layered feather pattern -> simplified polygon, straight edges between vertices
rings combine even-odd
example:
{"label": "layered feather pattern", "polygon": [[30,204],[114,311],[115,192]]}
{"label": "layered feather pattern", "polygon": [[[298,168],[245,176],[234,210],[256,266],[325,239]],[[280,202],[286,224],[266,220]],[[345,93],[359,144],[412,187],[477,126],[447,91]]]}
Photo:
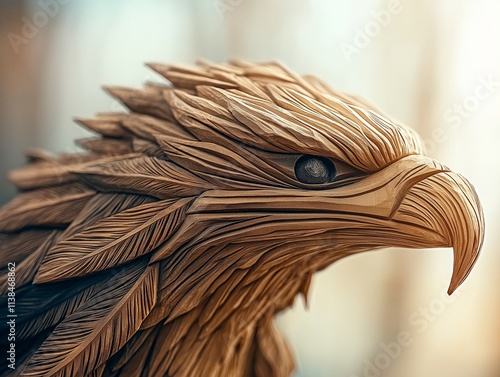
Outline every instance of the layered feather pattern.
{"label": "layered feather pattern", "polygon": [[[339,92],[313,76],[300,76],[278,63],[251,64],[240,60],[223,65],[202,61],[197,67],[169,66],[157,63],[148,65],[169,81],[170,85],[147,85],[141,89],[106,87],[108,93],[123,103],[130,111],[75,120],[98,136],[78,141],[84,152],[58,156],[32,151],[29,164],[11,174],[10,179],[21,192],[0,211],[0,265],[5,270],[8,263],[16,263],[19,360],[23,361],[12,375],[33,376],[237,376],[284,377],[293,372],[294,363],[285,341],[273,325],[273,314],[291,305],[297,293],[307,294],[312,273],[336,259],[324,253],[330,245],[313,241],[333,228],[347,233],[356,216],[325,219],[312,214],[308,202],[296,200],[295,215],[286,215],[287,197],[279,194],[311,189],[310,185],[296,180],[293,165],[301,155],[318,155],[338,161],[339,180],[319,188],[328,190],[355,182],[399,159],[422,152],[421,142],[411,129],[404,127],[360,99]],[[320,190],[311,196],[315,207],[322,205]],[[362,225],[369,230],[381,223],[376,218]],[[7,279],[0,279],[0,288],[6,301]],[[281,212],[271,211],[273,204],[282,206]],[[347,253],[339,235],[340,252]]]}

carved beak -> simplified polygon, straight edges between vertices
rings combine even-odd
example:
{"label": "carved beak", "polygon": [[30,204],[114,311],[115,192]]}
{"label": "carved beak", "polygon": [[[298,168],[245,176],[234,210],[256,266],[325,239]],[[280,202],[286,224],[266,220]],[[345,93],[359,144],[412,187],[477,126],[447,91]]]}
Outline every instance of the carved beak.
{"label": "carved beak", "polygon": [[469,274],[478,258],[484,237],[484,216],[478,197],[472,185],[461,175],[451,172],[448,168],[425,156],[416,155],[401,159],[381,171],[374,174],[364,182],[365,192],[353,199],[352,209],[360,205],[360,214],[372,212],[372,216],[387,218],[391,231],[385,243],[386,246],[402,246],[414,248],[437,247],[454,247],[454,266],[448,293],[452,294],[463,282]]}
{"label": "carved beak", "polygon": [[466,278],[472,269],[478,257],[484,238],[484,219],[482,209],[475,191],[471,184],[464,177],[452,172],[443,172],[431,176],[421,181],[412,187],[404,198],[392,219],[397,222],[413,224],[415,226],[433,230],[444,237],[445,246],[454,248],[454,260],[453,273],[448,293],[452,294]]}
{"label": "carved beak", "polygon": [[[325,249],[332,250],[340,255],[333,255],[333,260],[357,252],[383,247],[406,247],[411,248],[454,247],[454,267],[449,291],[450,295],[462,283],[470,272],[480,252],[484,235],[484,222],[482,209],[474,189],[466,179],[430,158],[420,155],[412,155],[397,161],[383,169],[353,184],[326,190],[285,190],[281,189],[232,191],[220,190],[207,191],[196,200],[188,212],[191,223],[198,223],[197,216],[211,223],[222,223],[238,213],[238,221],[248,218],[253,220],[252,226],[240,225],[244,230],[239,235],[239,242],[271,242],[276,240],[294,242],[306,240],[313,245],[325,245]],[[191,236],[190,229],[187,225],[179,239]],[[235,236],[228,233],[228,239]]]}
{"label": "carved beak", "polygon": [[[448,293],[452,294],[463,282],[469,274],[478,258],[484,237],[484,216],[478,197],[472,185],[462,176],[453,172],[436,161],[421,155],[416,155],[401,159],[381,171],[374,174],[364,182],[364,192],[352,199],[351,210],[358,212],[355,207],[359,206],[359,213],[371,213],[375,217],[387,218],[390,230],[385,246],[402,246],[414,248],[437,247],[454,247],[454,266]],[[377,234],[378,239],[384,235]]]}

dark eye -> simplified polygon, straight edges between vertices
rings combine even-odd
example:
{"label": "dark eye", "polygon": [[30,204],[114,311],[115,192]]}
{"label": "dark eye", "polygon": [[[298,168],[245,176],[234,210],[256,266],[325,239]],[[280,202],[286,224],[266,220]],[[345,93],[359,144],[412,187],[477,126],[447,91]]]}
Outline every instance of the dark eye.
{"label": "dark eye", "polygon": [[295,164],[295,175],[298,181],[307,184],[320,184],[331,183],[334,179],[336,175],[336,169],[334,163],[330,160],[326,158],[308,155],[304,155],[297,160]]}

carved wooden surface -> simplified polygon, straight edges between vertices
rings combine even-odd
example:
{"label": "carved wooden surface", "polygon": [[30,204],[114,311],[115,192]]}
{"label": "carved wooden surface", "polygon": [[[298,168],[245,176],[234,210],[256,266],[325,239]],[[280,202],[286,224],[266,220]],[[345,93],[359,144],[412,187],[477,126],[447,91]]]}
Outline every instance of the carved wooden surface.
{"label": "carved wooden surface", "polygon": [[169,80],[171,85],[146,85],[143,89],[107,88],[108,92],[126,105],[130,112],[76,120],[100,136],[77,141],[86,153],[57,156],[33,150],[29,165],[11,173],[10,180],[22,191],[0,211],[0,259],[3,269],[0,286],[5,303],[7,288],[6,264],[16,262],[17,368],[11,375],[39,376],[289,376],[294,368],[293,358],[272,320],[276,313],[293,304],[296,294],[307,295],[313,273],[348,255],[390,246],[417,248],[453,246],[455,256],[450,294],[464,281],[475,263],[483,238],[483,215],[477,196],[466,179],[424,155],[421,142],[415,132],[358,98],[338,92],[314,76],[299,76],[278,63],[253,64],[236,60],[224,66],[202,61],[197,68],[151,64],[151,68]]}

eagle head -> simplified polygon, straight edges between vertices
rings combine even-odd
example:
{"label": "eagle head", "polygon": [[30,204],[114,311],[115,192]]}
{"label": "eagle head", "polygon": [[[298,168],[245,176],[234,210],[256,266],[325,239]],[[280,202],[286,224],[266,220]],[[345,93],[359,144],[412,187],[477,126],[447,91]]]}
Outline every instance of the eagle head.
{"label": "eagle head", "polygon": [[[454,247],[454,262],[449,294],[463,282],[476,262],[483,239],[483,214],[475,190],[465,178],[425,154],[418,134],[359,98],[338,92],[313,76],[300,76],[277,63],[252,64],[235,60],[226,66],[201,61],[198,68],[150,64],[151,68],[170,81],[170,85],[149,84],[139,90],[115,87],[105,88],[131,111],[76,120],[101,136],[78,141],[88,152],[76,155],[53,156],[32,152],[32,163],[10,176],[23,191],[3,209],[0,231],[11,244],[18,245],[14,260],[28,272],[23,272],[19,299],[21,308],[32,308],[34,299],[57,291],[60,297],[32,313],[21,327],[26,342],[43,333],[39,345],[26,347],[25,375],[43,375],[99,372],[103,375],[127,375],[133,369],[137,376],[241,375],[286,376],[294,369],[292,359],[272,321],[275,313],[291,305],[298,292],[306,294],[313,273],[348,255],[386,247],[422,248]],[[23,235],[38,236],[37,247],[22,243]]]}

